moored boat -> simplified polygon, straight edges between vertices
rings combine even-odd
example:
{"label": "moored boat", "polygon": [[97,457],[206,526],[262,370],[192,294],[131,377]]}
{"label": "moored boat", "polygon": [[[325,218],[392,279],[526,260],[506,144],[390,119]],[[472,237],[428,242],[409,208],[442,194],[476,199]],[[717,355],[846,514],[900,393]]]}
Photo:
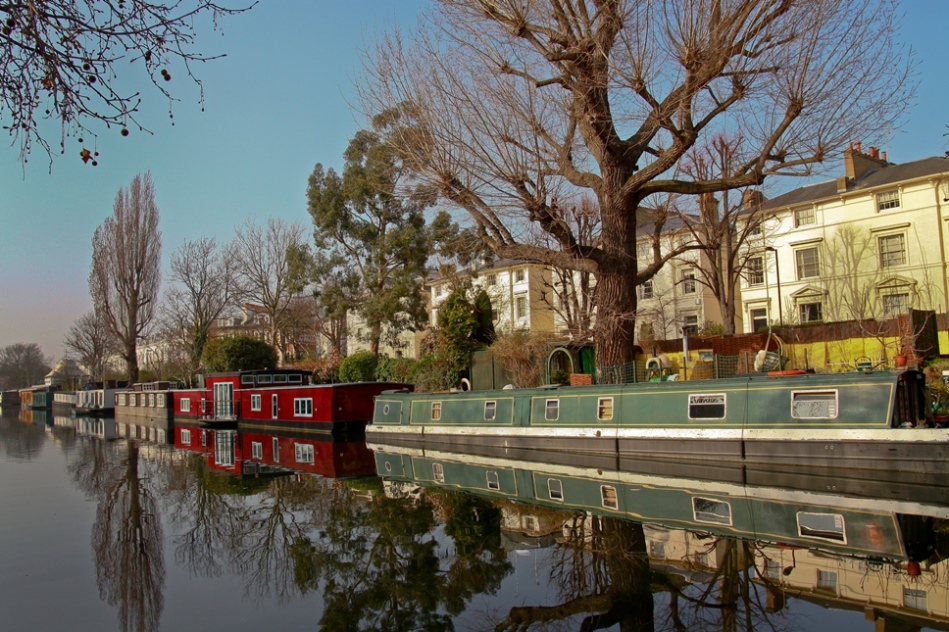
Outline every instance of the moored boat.
{"label": "moored boat", "polygon": [[924,375],[913,370],[837,374],[759,375],[715,380],[435,393],[385,392],[376,398],[372,425],[366,431],[372,442],[410,446],[438,446],[453,450],[528,448],[572,453],[607,462],[646,459],[690,460],[700,462],[739,462],[745,464],[859,468],[949,474],[949,430],[933,427]]}
{"label": "moored boat", "polygon": [[222,426],[240,424],[268,430],[285,430],[329,433],[338,436],[360,437],[373,414],[373,397],[387,390],[398,389],[410,389],[411,385],[387,382],[367,382],[336,384],[308,384],[308,373],[301,370],[259,370],[212,374],[205,378],[205,388],[182,390],[174,392],[174,416],[182,418],[194,418],[208,425]]}

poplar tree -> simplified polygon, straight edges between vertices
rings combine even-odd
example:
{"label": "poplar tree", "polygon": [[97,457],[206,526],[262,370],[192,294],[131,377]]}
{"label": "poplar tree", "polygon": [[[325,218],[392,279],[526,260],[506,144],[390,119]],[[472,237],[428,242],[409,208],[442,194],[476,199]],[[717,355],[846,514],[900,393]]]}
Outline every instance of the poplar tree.
{"label": "poplar tree", "polygon": [[118,341],[127,367],[127,375],[130,382],[138,382],[139,370],[137,354],[137,342],[144,337],[155,316],[161,280],[161,259],[162,237],[159,227],[159,211],[155,201],[155,192],[150,173],[135,175],[128,189],[122,187],[116,195],[112,214],[95,231],[92,242],[92,261],[89,279],[89,287],[95,310]]}

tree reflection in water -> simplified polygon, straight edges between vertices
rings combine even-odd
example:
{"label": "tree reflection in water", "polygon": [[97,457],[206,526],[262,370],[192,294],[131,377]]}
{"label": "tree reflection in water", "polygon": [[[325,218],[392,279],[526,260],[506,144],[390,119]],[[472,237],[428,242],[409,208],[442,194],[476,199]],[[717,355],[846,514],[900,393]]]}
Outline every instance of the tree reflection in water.
{"label": "tree reflection in water", "polygon": [[160,630],[165,572],[163,556],[163,533],[153,486],[160,489],[160,484],[140,472],[140,466],[155,474],[161,469],[149,461],[140,461],[138,443],[110,444],[95,440],[85,444],[70,467],[74,478],[81,488],[97,501],[97,511],[92,533],[92,544],[100,598],[117,609],[120,629],[124,631],[148,632]]}

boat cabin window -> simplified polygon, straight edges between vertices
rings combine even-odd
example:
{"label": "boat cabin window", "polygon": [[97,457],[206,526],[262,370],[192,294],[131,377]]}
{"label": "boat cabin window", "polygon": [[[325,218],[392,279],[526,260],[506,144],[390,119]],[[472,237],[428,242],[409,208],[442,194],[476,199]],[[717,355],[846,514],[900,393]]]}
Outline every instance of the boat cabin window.
{"label": "boat cabin window", "polygon": [[444,482],[445,479],[444,474],[443,465],[440,463],[433,463],[432,467],[433,473],[433,477],[436,482]]}
{"label": "boat cabin window", "polygon": [[545,414],[545,420],[550,421],[555,421],[559,419],[559,399],[546,399]]}
{"label": "boat cabin window", "polygon": [[603,485],[600,489],[602,506],[609,509],[618,509],[618,498],[616,488],[612,486]]}
{"label": "boat cabin window", "polygon": [[315,463],[315,455],[314,446],[311,444],[296,443],[295,446],[295,458],[297,463]]}
{"label": "boat cabin window", "polygon": [[701,420],[718,419],[724,419],[726,415],[726,394],[722,393],[706,393],[704,394],[689,394],[688,409],[688,415],[689,419]]}
{"label": "boat cabin window", "polygon": [[251,410],[254,411],[262,411],[262,394],[252,394],[250,398]]}
{"label": "boat cabin window", "polygon": [[833,419],[838,417],[838,390],[827,390],[825,391],[792,391],[791,398],[791,413],[793,419]]}
{"label": "boat cabin window", "polygon": [[440,420],[442,411],[441,406],[442,406],[441,402],[432,402],[431,407],[431,420]]}
{"label": "boat cabin window", "polygon": [[127,402],[127,398],[126,394],[123,393],[118,395],[118,405],[121,406],[125,406]]}
{"label": "boat cabin window", "polygon": [[728,502],[712,499],[697,497],[693,497],[692,501],[693,507],[693,516],[696,522],[725,525],[731,525],[732,521],[730,504]]}
{"label": "boat cabin window", "polygon": [[563,501],[564,499],[562,483],[559,479],[549,478],[547,482],[549,497],[552,500]]}
{"label": "boat cabin window", "polygon": [[242,374],[241,377],[241,384],[246,385],[254,385],[255,381],[255,378],[254,374]]}
{"label": "boat cabin window", "polygon": [[181,440],[182,444],[187,445],[191,445],[191,434],[190,430],[186,429],[182,429],[181,434]]}
{"label": "boat cabin window", "polygon": [[287,381],[287,375],[283,374],[278,374],[273,376],[273,382],[276,383],[286,383]]}
{"label": "boat cabin window", "polygon": [[797,517],[799,536],[807,538],[811,538],[840,543],[846,543],[845,524],[844,517],[838,514],[798,512]]}
{"label": "boat cabin window", "polygon": [[272,454],[274,462],[280,462],[280,453],[279,442],[278,438],[274,437],[272,439]]}
{"label": "boat cabin window", "polygon": [[263,453],[262,442],[252,442],[252,458],[260,460],[264,459],[263,458]]}
{"label": "boat cabin window", "polygon": [[257,384],[268,384],[272,383],[273,379],[272,375],[266,374],[268,375],[257,375]]}
{"label": "boat cabin window", "polygon": [[496,409],[497,405],[496,401],[487,401],[484,405],[484,420],[489,421],[495,420],[496,416]]}
{"label": "boat cabin window", "polygon": [[500,488],[498,475],[496,471],[486,471],[486,478],[487,488],[490,490],[499,490]]}
{"label": "boat cabin window", "polygon": [[302,383],[302,375],[300,374],[291,374],[288,379],[289,383],[299,384]]}
{"label": "boat cabin window", "polygon": [[205,430],[201,430],[200,433],[200,438],[201,446],[203,447],[207,447],[207,431]]}
{"label": "boat cabin window", "polygon": [[313,416],[313,398],[294,398],[294,416]]}
{"label": "boat cabin window", "polygon": [[607,398],[599,398],[598,403],[598,419],[604,421],[613,419],[613,397]]}
{"label": "boat cabin window", "polygon": [[166,406],[166,395],[163,393],[159,393],[157,396],[157,406],[161,408],[167,407]]}

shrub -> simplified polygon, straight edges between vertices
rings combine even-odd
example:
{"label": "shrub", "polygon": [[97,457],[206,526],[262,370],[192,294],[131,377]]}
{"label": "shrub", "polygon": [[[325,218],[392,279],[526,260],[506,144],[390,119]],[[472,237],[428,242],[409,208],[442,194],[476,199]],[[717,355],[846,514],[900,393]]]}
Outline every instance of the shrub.
{"label": "shrub", "polygon": [[371,351],[361,351],[352,354],[345,358],[341,363],[339,367],[339,379],[343,382],[362,382],[375,381],[376,371],[378,359]]}
{"label": "shrub", "polygon": [[274,368],[278,365],[276,353],[271,345],[261,340],[247,336],[233,336],[229,337],[212,339],[205,348],[204,357],[204,363],[209,372],[235,371]]}
{"label": "shrub", "polygon": [[413,371],[416,363],[413,359],[405,358],[391,358],[383,356],[378,358],[378,364],[376,370],[376,380],[382,382],[408,382]]}

